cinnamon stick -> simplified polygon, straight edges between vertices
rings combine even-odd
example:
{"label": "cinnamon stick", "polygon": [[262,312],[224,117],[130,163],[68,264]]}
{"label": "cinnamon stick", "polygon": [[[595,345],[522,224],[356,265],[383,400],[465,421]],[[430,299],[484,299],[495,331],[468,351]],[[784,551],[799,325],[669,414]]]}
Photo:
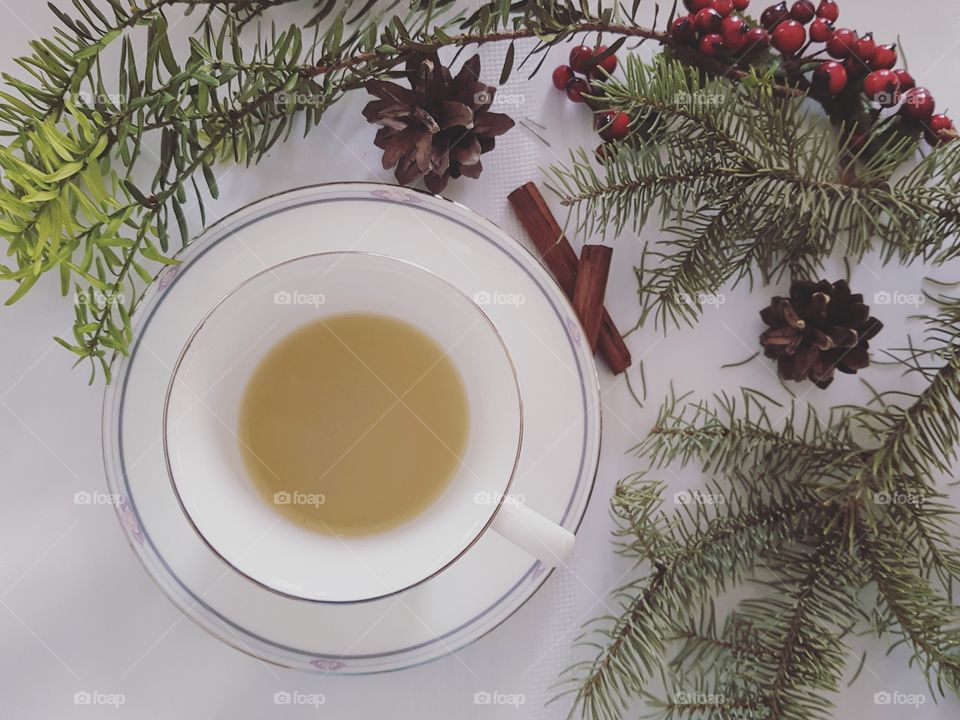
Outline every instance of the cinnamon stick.
{"label": "cinnamon stick", "polygon": [[[573,300],[579,263],[576,253],[549,209],[542,195],[534,183],[529,182],[509,194],[508,199],[534,245],[569,299]],[[603,309],[597,348],[613,373],[618,374],[625,371],[631,365],[631,355],[608,312]]]}
{"label": "cinnamon stick", "polygon": [[592,349],[596,350],[603,318],[603,304],[613,249],[604,245],[585,245],[581,252],[573,298],[573,306],[583,325],[586,338]]}

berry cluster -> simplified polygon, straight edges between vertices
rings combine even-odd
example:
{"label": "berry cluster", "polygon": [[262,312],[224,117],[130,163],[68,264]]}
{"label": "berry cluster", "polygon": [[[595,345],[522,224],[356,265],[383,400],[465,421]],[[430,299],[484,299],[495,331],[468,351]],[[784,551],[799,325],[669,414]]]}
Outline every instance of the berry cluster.
{"label": "berry cluster", "polygon": [[[771,47],[783,54],[785,66],[801,75],[815,62],[810,78],[802,77],[817,98],[828,101],[843,93],[862,93],[874,107],[885,108],[899,107],[899,113],[908,125],[923,129],[927,142],[936,145],[958,137],[952,122],[945,114],[934,114],[935,100],[927,89],[918,86],[906,70],[896,68],[897,52],[894,44],[877,44],[871,32],[860,36],[855,30],[834,27],[839,15],[839,5],[833,0],[820,0],[818,7],[810,0],[796,0],[790,6],[784,0],[762,11],[757,27],[737,13],[748,8],[749,0],[683,0],[689,14],[675,18],[671,25],[670,35],[674,42],[692,47],[703,56],[731,60],[735,63],[744,63]],[[815,58],[825,52],[833,59],[820,61]],[[819,45],[811,54],[803,56],[814,45]]]}
{"label": "berry cluster", "polygon": [[618,62],[615,54],[603,55],[608,50],[606,46],[601,45],[596,47],[578,46],[571,49],[569,56],[569,65],[560,65],[553,71],[552,78],[554,86],[559,90],[565,91],[568,98],[575,103],[587,103],[597,112],[596,125],[602,138],[608,142],[625,139],[630,130],[630,115],[621,111],[604,111],[601,104],[586,96],[598,96],[602,93],[591,85],[590,79],[604,79],[614,72]]}
{"label": "berry cluster", "polygon": [[731,55],[742,56],[764,49],[769,45],[768,33],[761,28],[752,27],[735,11],[743,11],[749,6],[749,0],[684,0],[684,4],[690,14],[678,17],[671,23],[670,34],[677,41],[693,45],[705,56],[712,57],[724,52]]}

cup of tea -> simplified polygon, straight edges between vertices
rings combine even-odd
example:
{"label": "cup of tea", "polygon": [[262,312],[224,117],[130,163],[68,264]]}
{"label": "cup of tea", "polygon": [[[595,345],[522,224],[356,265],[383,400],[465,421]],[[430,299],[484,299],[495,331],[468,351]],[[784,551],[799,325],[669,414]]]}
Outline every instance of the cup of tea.
{"label": "cup of tea", "polygon": [[434,273],[403,260],[365,252],[334,252],[304,256],[266,269],[235,288],[204,316],[182,349],[168,385],[161,433],[168,473],[185,515],[206,544],[234,569],[266,588],[292,597],[319,602],[362,602],[394,594],[430,579],[466,553],[487,531],[495,532],[548,565],[561,564],[573,547],[573,534],[536,512],[511,492],[522,444],[524,415],[520,389],[510,353],[492,322],[472,299]]}

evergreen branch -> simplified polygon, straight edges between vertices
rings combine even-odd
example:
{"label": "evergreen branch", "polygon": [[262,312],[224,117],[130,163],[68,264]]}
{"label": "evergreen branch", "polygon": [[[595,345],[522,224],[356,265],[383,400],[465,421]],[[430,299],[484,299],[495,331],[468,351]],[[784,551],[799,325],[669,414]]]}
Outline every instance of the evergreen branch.
{"label": "evergreen branch", "polygon": [[[110,0],[108,12],[101,11],[94,0],[77,0],[77,18],[55,10],[63,27],[53,39],[38,41],[21,64],[32,76],[30,83],[6,76],[7,83],[23,97],[0,95],[0,122],[14,138],[0,153],[5,178],[0,183],[0,234],[8,240],[15,266],[0,266],[0,276],[18,283],[8,302],[22,298],[45,271],[58,270],[64,295],[74,286],[78,297],[101,297],[102,303],[77,302],[73,341],[57,340],[81,358],[99,359],[106,371],[108,351],[125,351],[137,292],[132,276],[148,283],[153,274],[149,267],[169,263],[169,222],[175,218],[183,244],[189,240],[184,185],[193,185],[202,222],[205,212],[194,174],[201,173],[212,196],[217,193],[212,167],[215,161],[229,158],[238,163],[256,162],[273,144],[289,134],[295,114],[302,114],[308,131],[342,95],[404,63],[412,53],[431,49],[552,34],[551,42],[539,45],[542,51],[576,33],[607,29],[635,38],[664,39],[663,33],[615,20],[613,13],[586,14],[556,2],[525,3],[521,8],[496,0],[465,21],[461,14],[439,22],[442,4],[411,2],[406,19],[374,17],[355,29],[346,28],[370,7],[347,17],[351,4],[322,3],[315,19],[329,19],[329,27],[309,41],[297,27],[262,37],[248,54],[235,39],[244,24],[281,2],[203,2],[156,0],[127,7]],[[165,11],[176,6],[206,8],[200,32],[191,39],[189,57],[181,63],[169,41]],[[136,188],[131,179],[153,133],[160,138],[151,190]],[[108,48],[118,45],[121,51],[119,81],[104,78],[99,59]],[[131,30],[147,26],[147,45],[142,53],[136,50]],[[121,178],[111,169],[114,161],[125,167]]]}
{"label": "evergreen branch", "polygon": [[[809,531],[810,515],[818,505],[818,500],[799,488],[768,487],[771,498],[761,502],[756,495],[731,495],[728,500],[731,509],[722,516],[712,517],[699,506],[695,506],[688,520],[667,521],[650,513],[651,502],[649,492],[655,485],[640,490],[648,498],[642,515],[650,519],[650,525],[638,534],[637,555],[652,559],[652,574],[644,583],[627,585],[618,592],[624,611],[607,629],[593,631],[609,639],[594,661],[572,667],[570,672],[578,685],[573,712],[580,708],[590,718],[618,718],[636,682],[640,682],[655,670],[669,637],[677,630],[677,622],[692,605],[703,602],[709,592],[719,592],[742,573],[752,571],[764,550]],[[628,521],[623,529],[632,532],[636,522],[635,508],[628,506],[619,515]],[[630,497],[635,490],[614,497]],[[634,478],[629,482],[648,482]]]}
{"label": "evergreen branch", "polygon": [[897,630],[912,646],[932,685],[936,684],[941,693],[946,689],[955,693],[960,692],[960,608],[944,600],[922,576],[914,562],[906,558],[898,547],[874,527],[864,525],[861,529],[864,537],[858,545],[859,557],[867,568],[879,592],[880,601],[896,622]]}
{"label": "evergreen branch", "polygon": [[589,235],[609,226],[617,235],[627,229],[639,234],[652,211],[659,210],[662,228],[672,237],[648,250],[639,273],[642,322],[653,313],[659,326],[693,322],[699,311],[698,297],[716,293],[725,282],[761,279],[765,282],[786,273],[810,275],[828,255],[838,250],[855,261],[879,245],[883,262],[923,257],[942,262],[957,253],[953,240],[960,231],[957,194],[960,189],[960,152],[952,143],[934,151],[914,170],[900,177],[893,174],[911,155],[915,145],[889,126],[876,129],[870,152],[856,151],[803,111],[801,102],[758,91],[763,81],[738,86],[725,79],[710,79],[681,63],[663,58],[649,65],[630,56],[623,79],[601,83],[606,105],[629,114],[634,128],[630,143],[607,147],[599,161],[582,152],[573,154],[568,164],[549,168],[550,186],[570,210],[580,233]]}
{"label": "evergreen branch", "polygon": [[[778,659],[768,663],[768,679],[761,684],[763,696],[767,699],[770,720],[804,717],[827,717],[832,705],[819,694],[810,691],[836,692],[844,668],[846,653],[841,638],[845,628],[854,624],[854,597],[849,588],[849,558],[841,541],[834,537],[824,539],[820,545],[807,553],[792,551],[775,551],[776,587],[785,597],[766,598],[741,603],[742,612],[755,627],[763,623],[762,642],[767,649],[776,649]],[[751,663],[755,676],[762,676],[756,668],[763,661]]]}
{"label": "evergreen branch", "polygon": [[833,413],[825,421],[812,411],[801,413],[795,404],[774,410],[781,416],[778,422],[771,417],[771,409],[761,401],[764,397],[745,389],[738,398],[724,394],[716,395],[713,402],[686,402],[686,396],[677,396],[672,391],[664,403],[649,434],[632,452],[648,459],[652,467],[662,467],[672,463],[682,467],[696,462],[706,474],[727,475],[748,468],[763,467],[767,473],[799,478],[815,473],[827,475],[862,467],[864,451],[853,442],[846,415]]}
{"label": "evergreen branch", "polygon": [[[180,188],[183,181],[190,177],[200,168],[212,162],[224,142],[236,131],[233,126],[224,126],[217,135],[210,139],[201,152],[178,174],[164,191],[149,198],[147,202],[149,214],[141,220],[136,241],[125,250],[123,262],[109,291],[111,297],[117,296],[128,283],[128,275],[132,270],[135,259],[141,251],[146,238],[145,228],[149,228],[156,220],[165,204]],[[96,327],[84,337],[86,346],[92,348],[100,347],[106,332],[111,329],[109,321],[112,316],[111,306],[107,304],[95,317]],[[253,112],[281,89],[276,87],[273,91],[267,92],[231,116],[238,121]],[[143,202],[127,205],[127,209],[136,209],[144,206]]]}
{"label": "evergreen branch", "polygon": [[[615,718],[631,696],[644,695],[663,719],[694,717],[813,720],[831,717],[832,703],[849,651],[843,639],[870,610],[863,606],[861,589],[873,583],[879,595],[873,610],[880,631],[891,630],[910,644],[933,686],[957,692],[960,639],[960,610],[952,599],[960,562],[954,510],[933,488],[934,476],[945,472],[960,440],[957,430],[956,340],[960,331],[960,301],[946,297],[939,314],[926,318],[929,344],[899,358],[906,369],[934,359],[941,364],[928,374],[932,384],[903,409],[884,402],[879,410],[839,407],[821,419],[814,411],[783,406],[755,391],[743,390],[737,398],[718,394],[710,404],[670,393],[649,436],[634,449],[654,467],[695,464],[711,477],[706,495],[684,492],[674,496],[681,512],[672,516],[658,510],[663,486],[640,475],[626,481],[614,497],[617,551],[651,565],[649,576],[629,583],[619,592],[624,614],[605,620],[593,660],[570,668],[578,683],[577,707],[591,718]],[[712,597],[749,579],[769,587],[767,595],[741,601],[718,630]],[[668,700],[651,697],[642,686],[659,669],[667,671]],[[664,658],[672,642],[681,643],[669,664]],[[788,516],[762,529],[764,518]],[[684,579],[693,571],[698,578],[687,586]],[[756,576],[766,568],[773,581]]]}
{"label": "evergreen branch", "polygon": [[896,534],[900,548],[912,548],[920,569],[924,569],[922,576],[929,581],[933,575],[950,601],[954,596],[954,587],[960,580],[960,550],[954,544],[955,537],[949,530],[956,527],[958,512],[954,506],[942,501],[942,496],[924,496],[916,494],[902,497],[892,497],[896,502],[889,504],[890,521],[887,526],[891,534]]}
{"label": "evergreen branch", "polygon": [[960,441],[960,355],[957,348],[947,347],[940,353],[947,355],[946,360],[930,383],[908,408],[889,407],[877,412],[863,410],[852,417],[855,421],[872,432],[883,435],[883,443],[870,452],[868,461],[852,481],[858,490],[868,487],[878,492],[892,492],[904,489],[904,480],[909,478],[911,490],[930,489],[933,474],[950,472],[952,460],[957,457],[957,446]]}

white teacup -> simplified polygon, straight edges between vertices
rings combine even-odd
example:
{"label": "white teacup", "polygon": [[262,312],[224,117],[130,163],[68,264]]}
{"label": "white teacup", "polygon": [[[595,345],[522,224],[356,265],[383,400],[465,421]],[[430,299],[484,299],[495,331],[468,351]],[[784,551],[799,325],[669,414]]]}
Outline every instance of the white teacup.
{"label": "white teacup", "polygon": [[[188,518],[204,541],[230,565],[257,583],[280,593],[313,601],[352,602],[381,598],[423,582],[456,561],[489,527],[550,566],[561,563],[572,549],[574,535],[509,496],[522,441],[522,402],[513,363],[495,327],[472,300],[435,275],[413,264],[380,255],[360,252],[337,252],[305,256],[273,267],[243,282],[206,315],[183,348],[169,384],[163,422],[164,451],[173,487]],[[440,496],[415,518],[381,533],[353,536],[329,536],[297,525],[266,503],[246,473],[236,434],[243,391],[258,363],[271,348],[296,329],[319,318],[349,312],[369,312],[399,318],[418,327],[444,348],[463,379],[471,416],[465,450],[450,482]]]}

